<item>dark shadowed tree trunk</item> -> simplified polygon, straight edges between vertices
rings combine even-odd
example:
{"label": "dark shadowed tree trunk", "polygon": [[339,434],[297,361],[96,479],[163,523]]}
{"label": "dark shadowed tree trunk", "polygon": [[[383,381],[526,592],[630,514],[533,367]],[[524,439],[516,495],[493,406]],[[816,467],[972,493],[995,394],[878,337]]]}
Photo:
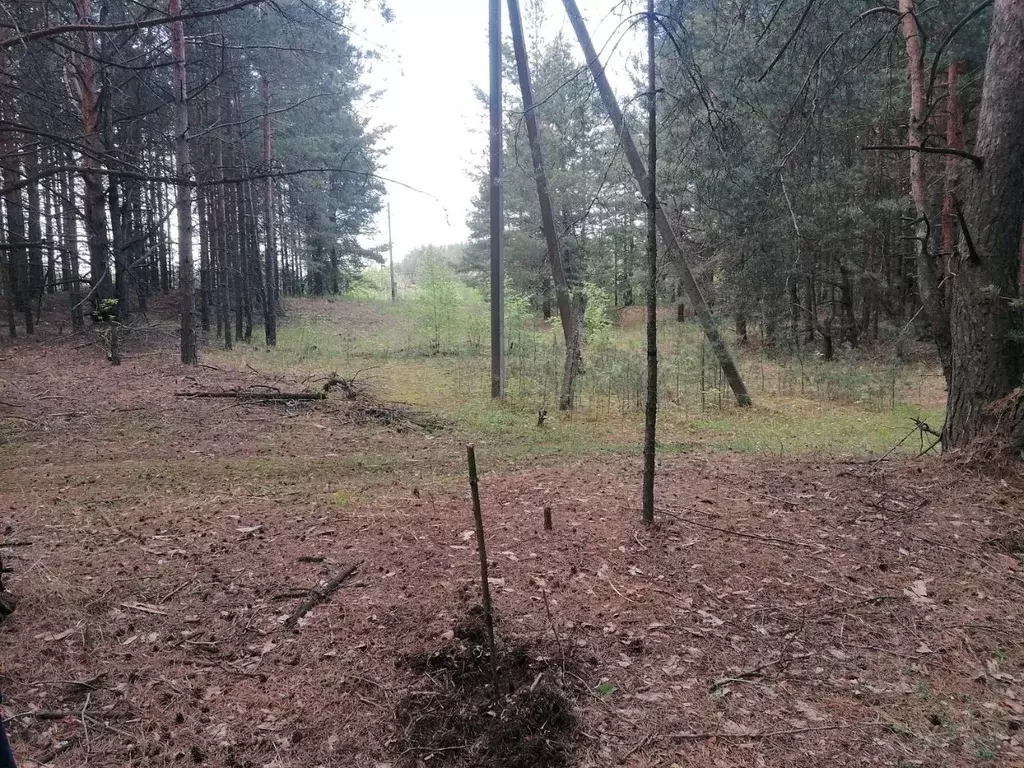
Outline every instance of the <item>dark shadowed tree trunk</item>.
{"label": "dark shadowed tree trunk", "polygon": [[[97,74],[92,33],[85,29],[78,37],[79,53],[75,58],[74,80],[79,102],[83,150],[82,157],[84,194],[82,199],[86,236],[90,259],[90,279],[93,303],[113,297],[113,282],[109,266],[109,241],[106,214],[106,199],[103,180],[99,171],[104,150],[101,135],[99,97],[99,78]],[[91,0],[76,0],[76,10],[79,24],[89,24],[93,7]]]}
{"label": "dark shadowed tree trunk", "polygon": [[[274,179],[268,175],[265,181],[264,193],[265,241],[264,290],[263,305],[265,332],[265,341],[267,346],[276,346],[276,304],[274,298],[275,266],[277,257],[276,250],[276,223],[274,199]],[[273,165],[273,134],[270,116],[270,81],[265,72],[261,78],[263,105],[263,161],[264,169],[269,175]],[[392,294],[394,292],[392,280]]]}
{"label": "dark shadowed tree trunk", "polygon": [[84,329],[84,311],[82,305],[79,260],[79,253],[75,190],[73,173],[62,173],[60,177],[62,194],[63,218],[62,266],[64,267],[64,280],[69,281],[69,300],[73,327],[77,332]]}
{"label": "dark shadowed tree trunk", "polygon": [[658,224],[657,173],[657,103],[655,41],[655,9],[654,0],[648,0],[647,17],[648,89],[648,153],[646,201],[647,205],[647,243],[646,334],[647,382],[645,406],[645,423],[643,448],[644,464],[642,498],[642,518],[645,523],[652,523],[654,519],[654,506],[656,450],[656,431],[658,400],[657,296],[658,270],[658,252],[657,229]]}
{"label": "dark shadowed tree trunk", "polygon": [[947,448],[964,448],[982,439],[998,450],[1024,450],[1024,393],[1021,389],[1024,372],[1024,319],[1020,303],[1019,274],[1024,205],[1024,0],[995,0],[975,151],[983,160],[982,168],[966,174],[967,190],[963,218],[962,242],[955,264],[952,292],[952,364],[944,442]]}

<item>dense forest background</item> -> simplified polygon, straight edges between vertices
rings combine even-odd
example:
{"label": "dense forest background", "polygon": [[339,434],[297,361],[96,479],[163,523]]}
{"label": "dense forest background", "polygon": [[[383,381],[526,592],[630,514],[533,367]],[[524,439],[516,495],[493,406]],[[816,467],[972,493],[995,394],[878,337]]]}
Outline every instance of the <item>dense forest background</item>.
{"label": "dense forest background", "polygon": [[[8,335],[31,334],[46,293],[66,292],[71,326],[82,328],[85,314],[126,323],[156,293],[179,292],[183,362],[195,362],[197,328],[229,347],[262,324],[265,342],[274,345],[281,296],[343,294],[366,280],[365,267],[386,258],[374,225],[386,184],[377,173],[385,134],[367,121],[374,90],[364,63],[375,54],[361,49],[349,25],[349,6],[320,0],[169,3],[158,10],[130,0],[16,3],[0,27],[0,142],[3,179],[2,269]],[[732,340],[787,354],[810,350],[828,360],[872,342],[889,342],[899,356],[906,340],[933,340],[947,380],[953,377],[957,325],[971,326],[988,276],[997,292],[1013,291],[992,316],[1003,346],[1019,336],[1018,284],[1004,279],[1005,258],[985,279],[965,280],[964,312],[953,313],[955,262],[994,226],[964,231],[974,179],[963,179],[984,159],[972,154],[982,104],[991,3],[950,2],[918,8],[912,0],[869,8],[853,0],[666,2],[655,5],[654,94],[659,155],[656,199],[680,242],[653,277],[659,300],[674,303],[681,321],[704,304],[683,299],[687,267]],[[505,258],[509,291],[548,319],[559,290],[551,275],[563,272],[580,318],[639,304],[650,276],[644,256],[647,201],[623,156],[623,138],[613,126],[574,39],[545,33],[547,17],[563,9],[534,0],[524,12],[536,107],[525,113],[510,42],[504,51]],[[399,276],[414,283],[426,265],[483,288],[488,280],[488,177],[482,168],[466,244],[419,247],[398,265]],[[543,237],[525,117],[538,118],[557,235],[558,265]],[[969,385],[972,403],[995,399],[1020,383],[1006,366]],[[621,94],[628,123],[636,133],[650,102],[639,56],[631,92]],[[624,15],[602,52],[624,45],[649,14]],[[985,204],[1018,230],[1020,213]],[[997,179],[988,191],[1009,188]]]}

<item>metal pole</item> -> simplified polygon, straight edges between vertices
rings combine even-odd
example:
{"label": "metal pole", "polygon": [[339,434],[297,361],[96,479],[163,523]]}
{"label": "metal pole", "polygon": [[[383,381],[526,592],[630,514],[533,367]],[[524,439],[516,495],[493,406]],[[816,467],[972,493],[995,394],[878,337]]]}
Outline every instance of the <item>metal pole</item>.
{"label": "metal pole", "polygon": [[490,0],[489,17],[490,71],[490,226],[491,338],[491,358],[492,398],[503,398],[505,394],[504,305],[503,235],[502,122],[501,13],[501,0]]}
{"label": "metal pole", "polygon": [[393,246],[391,222],[391,207],[389,202],[387,206],[388,240],[390,271],[390,284],[391,300],[396,302],[397,294],[397,290],[395,278],[393,252]]}

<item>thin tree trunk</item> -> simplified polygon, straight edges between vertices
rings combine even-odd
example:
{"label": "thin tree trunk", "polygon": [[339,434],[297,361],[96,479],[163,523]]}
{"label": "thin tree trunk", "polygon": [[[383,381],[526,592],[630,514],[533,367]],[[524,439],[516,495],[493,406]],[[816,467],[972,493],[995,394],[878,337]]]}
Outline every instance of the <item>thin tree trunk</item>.
{"label": "thin tree trunk", "polygon": [[[41,208],[38,182],[27,186],[27,233],[29,244],[25,276],[25,284],[27,288],[24,316],[26,334],[34,334],[33,303],[38,300],[43,289],[42,234],[40,218]],[[26,175],[34,175],[38,169],[38,159],[33,151],[26,155]]]}
{"label": "thin tree trunk", "polygon": [[[739,405],[746,406],[751,404],[751,399],[736,365],[721,336],[714,317],[693,277],[678,240],[664,211],[659,208],[656,213],[658,228],[668,251],[675,259],[685,290],[726,379]],[[582,18],[575,0],[563,0],[566,9],[616,133],[619,137],[633,173],[641,189],[648,189],[647,169],[626,125],[625,120]]]}
{"label": "thin tree trunk", "polygon": [[[229,226],[227,198],[229,190],[228,185],[218,184],[213,187],[215,198],[214,203],[217,222],[218,282],[218,323],[223,323],[223,339],[225,349],[231,350],[233,346],[230,304],[230,279]],[[226,129],[222,129],[215,138],[216,146],[216,154],[215,171],[217,180],[222,182],[225,177],[224,166],[224,143],[226,139]],[[225,111],[222,104],[218,101],[217,122],[221,123],[225,118]]]}
{"label": "thin tree trunk", "polygon": [[565,344],[565,362],[559,404],[561,411],[574,408],[575,383],[582,366],[582,335],[578,329],[583,326],[574,317],[572,300],[560,251],[544,162],[539,123],[535,108],[533,91],[519,4],[518,0],[508,0],[509,16],[526,125],[531,151],[532,162],[548,259],[551,266],[556,296]]}
{"label": "thin tree trunk", "polygon": [[[275,270],[277,257],[276,248],[276,223],[274,197],[274,180],[269,174],[265,181],[264,196],[265,240],[264,288],[263,310],[264,314],[265,340],[267,346],[276,346],[277,335],[276,318],[276,304],[274,296]],[[273,134],[270,116],[270,82],[265,73],[261,81],[264,111],[263,116],[263,162],[265,170],[269,173],[273,166]],[[393,257],[392,259],[392,301],[394,299]]]}
{"label": "thin tree trunk", "polygon": [[205,332],[209,331],[211,326],[210,313],[210,241],[207,199],[207,194],[204,187],[200,186],[196,191],[196,204],[198,216],[199,231],[200,267],[199,292],[199,312],[201,329]]}
{"label": "thin tree trunk", "polygon": [[[945,164],[944,193],[942,215],[942,260],[941,283],[944,289],[943,298],[948,302],[951,297],[951,285],[949,280],[955,247],[956,226],[955,221],[954,201],[961,160],[953,156],[946,156]],[[958,91],[958,76],[963,66],[962,60],[949,64],[947,78],[946,144],[949,149],[965,150],[962,111],[960,107]]]}
{"label": "thin tree trunk", "polygon": [[64,279],[69,282],[69,301],[72,326],[77,331],[84,330],[84,311],[82,305],[79,260],[77,219],[75,202],[76,196],[73,173],[69,172],[60,176],[62,188],[64,222],[63,227],[63,247],[62,258],[67,258],[67,272]]}
{"label": "thin tree trunk", "polygon": [[[83,205],[87,242],[90,258],[90,281],[92,288],[92,300],[94,304],[113,296],[113,284],[109,263],[109,242],[105,206],[106,202],[102,177],[98,172],[104,151],[100,130],[99,90],[95,58],[93,54],[93,34],[86,30],[79,33],[79,52],[75,58],[74,73],[81,114],[83,152],[81,160],[84,171],[82,175],[84,188]],[[88,24],[91,18],[92,0],[75,0],[78,24]]]}
{"label": "thin tree trunk", "polygon": [[981,106],[979,113],[975,154],[983,158],[983,166],[969,174],[961,245],[954,270],[951,321],[953,348],[944,443],[947,448],[964,448],[979,440],[1000,452],[1024,450],[1024,392],[1021,388],[1024,375],[1024,313],[1020,305],[1019,271],[1024,210],[1024,94],[1024,0],[995,0]]}
{"label": "thin tree trunk", "polygon": [[[191,173],[190,147],[188,135],[189,123],[187,96],[186,49],[183,21],[171,22],[171,45],[173,64],[174,134],[177,186],[177,198],[176,202],[179,234],[178,243],[181,350],[181,363],[193,365],[198,362],[197,343],[195,327],[195,286],[192,247],[192,206],[190,185]],[[181,14],[181,0],[168,0],[168,14],[173,17]]]}
{"label": "thin tree trunk", "polygon": [[657,246],[657,214],[659,210],[657,195],[657,104],[655,42],[655,11],[654,0],[648,0],[647,19],[648,89],[648,133],[647,242],[648,274],[646,297],[646,331],[647,387],[645,407],[645,424],[643,449],[644,465],[642,499],[642,518],[645,523],[654,523],[654,507],[658,381],[657,308],[658,255]]}
{"label": "thin tree trunk", "polygon": [[[924,170],[924,152],[911,151],[910,156],[910,172],[911,194],[915,209],[914,244],[918,290],[928,324],[937,347],[947,383],[950,377],[951,346],[948,314],[940,292],[935,261],[930,251],[930,230],[929,226],[926,181]],[[922,146],[926,136],[927,113],[924,52],[921,33],[916,14],[916,0],[899,0],[901,25],[907,51],[911,98],[908,129],[908,145],[914,147]]]}

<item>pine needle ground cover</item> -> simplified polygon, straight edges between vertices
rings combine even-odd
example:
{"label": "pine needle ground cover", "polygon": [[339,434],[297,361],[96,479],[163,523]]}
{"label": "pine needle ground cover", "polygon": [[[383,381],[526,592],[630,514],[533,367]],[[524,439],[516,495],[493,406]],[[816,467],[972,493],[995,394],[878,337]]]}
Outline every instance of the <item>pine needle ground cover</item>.
{"label": "pine needle ground cover", "polygon": [[[512,765],[517,754],[478,718],[513,717],[542,765],[613,766],[1013,765],[1024,759],[1020,738],[1022,649],[1021,486],[1016,476],[997,481],[941,457],[881,456],[910,429],[907,414],[931,419],[940,397],[901,385],[898,409],[807,399],[802,415],[840,417],[848,432],[803,425],[800,412],[769,391],[750,415],[722,409],[678,419],[678,450],[660,459],[657,526],[640,527],[636,420],[630,412],[609,420],[588,412],[538,428],[533,403],[495,407],[471,397],[439,407],[465,356],[348,360],[331,352],[331,333],[355,333],[355,313],[379,336],[386,325],[359,305],[294,305],[277,354],[254,347],[204,357],[204,368],[179,366],[172,339],[155,333],[127,338],[121,367],[110,367],[99,348],[53,338],[25,344],[4,364],[1,477],[4,582],[20,602],[0,629],[0,680],[14,746],[24,764],[289,766]],[[461,698],[479,709],[456,712],[464,741],[424,739],[416,696],[442,700],[479,645],[464,625],[480,598],[463,459],[467,439],[476,439],[499,639],[510,672],[499,708],[474,691]],[[366,400],[334,389],[325,401],[283,402],[175,397],[178,392],[318,389],[331,374],[370,382]],[[766,442],[781,422],[802,436],[840,432],[827,456]],[[355,573],[294,623],[286,619],[353,564]],[[719,446],[761,434],[765,443],[731,455]],[[848,438],[860,418],[874,443],[861,447]],[[306,334],[309,352],[302,356],[283,338]],[[553,531],[542,528],[543,508],[552,508]],[[308,314],[332,321],[303,325]]]}

